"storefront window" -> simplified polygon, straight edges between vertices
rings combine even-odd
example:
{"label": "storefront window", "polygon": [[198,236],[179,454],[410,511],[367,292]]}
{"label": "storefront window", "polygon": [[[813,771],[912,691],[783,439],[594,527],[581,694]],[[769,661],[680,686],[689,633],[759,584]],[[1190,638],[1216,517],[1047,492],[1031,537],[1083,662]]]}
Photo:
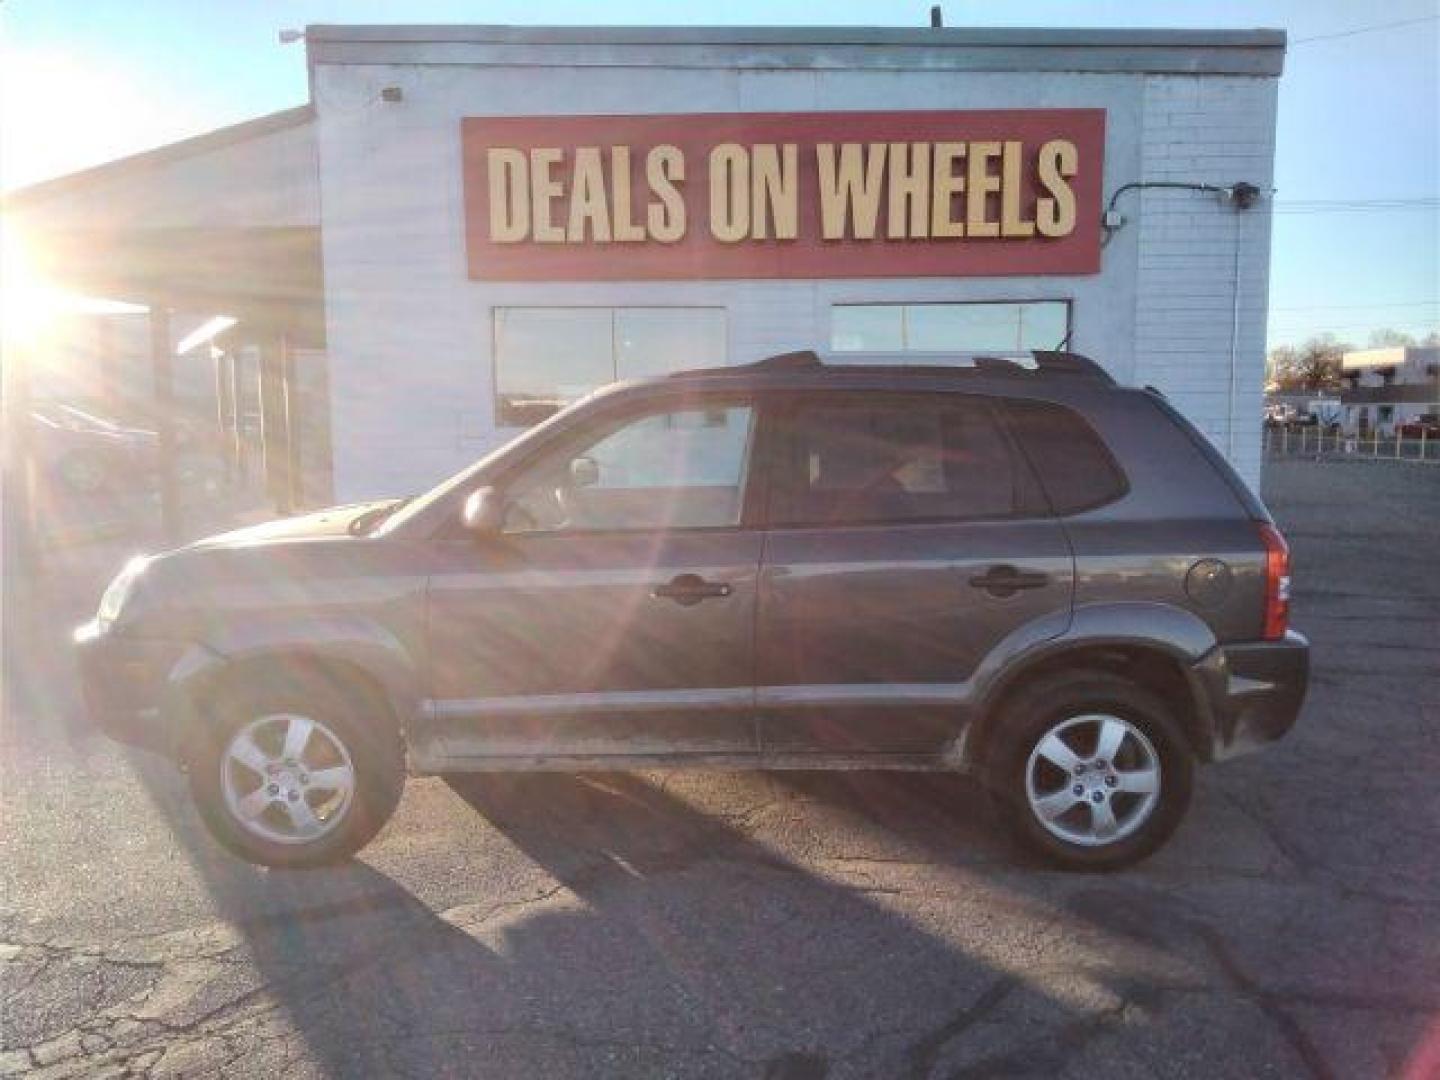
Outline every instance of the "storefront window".
{"label": "storefront window", "polygon": [[726,361],[726,315],[721,308],[496,308],[494,314],[497,421],[500,426],[531,426],[596,388],[617,380],[650,376],[692,368],[724,365]]}
{"label": "storefront window", "polygon": [[1068,338],[1070,305],[1065,301],[991,303],[859,304],[833,307],[831,348],[838,352],[1007,352],[1058,348]]}

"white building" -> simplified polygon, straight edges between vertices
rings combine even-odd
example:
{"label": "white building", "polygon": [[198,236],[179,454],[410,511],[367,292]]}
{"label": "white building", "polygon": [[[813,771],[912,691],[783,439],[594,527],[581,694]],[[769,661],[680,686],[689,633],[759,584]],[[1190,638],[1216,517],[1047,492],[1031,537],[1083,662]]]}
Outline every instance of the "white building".
{"label": "white building", "polygon": [[334,490],[306,496],[345,499],[423,489],[568,399],[615,377],[758,358],[790,349],[935,353],[1066,347],[1099,360],[1122,382],[1157,386],[1256,484],[1258,480],[1276,99],[1285,41],[1280,31],[556,28],[313,26],[306,31],[311,104],[37,187],[9,202],[57,274],[94,293],[241,319],[227,343],[259,348],[262,369],[287,384],[284,356],[305,348],[327,357]]}
{"label": "white building", "polygon": [[1440,346],[1395,346],[1347,352],[1342,357],[1342,377],[1348,386],[1342,393],[1343,414],[1342,427],[1347,434],[1363,434],[1377,431],[1384,436],[1393,436],[1397,425],[1423,417],[1440,418]]}

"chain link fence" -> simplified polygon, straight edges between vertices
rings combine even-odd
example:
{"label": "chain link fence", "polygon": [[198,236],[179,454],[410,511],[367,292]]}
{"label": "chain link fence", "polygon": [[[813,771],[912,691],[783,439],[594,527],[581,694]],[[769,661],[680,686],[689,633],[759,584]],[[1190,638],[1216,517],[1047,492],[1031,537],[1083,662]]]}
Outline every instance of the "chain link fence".
{"label": "chain link fence", "polygon": [[1358,434],[1347,434],[1316,425],[1266,427],[1262,443],[1267,457],[1301,457],[1353,460],[1401,461],[1418,464],[1440,465],[1440,439],[1423,432],[1419,436],[1385,435],[1375,431]]}

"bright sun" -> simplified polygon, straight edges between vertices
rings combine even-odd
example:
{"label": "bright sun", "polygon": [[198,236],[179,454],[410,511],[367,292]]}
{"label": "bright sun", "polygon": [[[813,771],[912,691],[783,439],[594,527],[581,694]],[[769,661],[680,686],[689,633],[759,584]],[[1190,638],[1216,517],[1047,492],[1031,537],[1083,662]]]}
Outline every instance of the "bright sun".
{"label": "bright sun", "polygon": [[0,223],[0,339],[11,345],[34,345],[39,343],[59,312],[60,294],[37,275],[27,244],[20,232],[12,223]]}
{"label": "bright sun", "polygon": [[0,344],[40,350],[59,320],[68,315],[133,313],[147,310],[134,304],[88,297],[65,291],[48,282],[36,269],[36,260],[23,233],[11,223],[0,219]]}

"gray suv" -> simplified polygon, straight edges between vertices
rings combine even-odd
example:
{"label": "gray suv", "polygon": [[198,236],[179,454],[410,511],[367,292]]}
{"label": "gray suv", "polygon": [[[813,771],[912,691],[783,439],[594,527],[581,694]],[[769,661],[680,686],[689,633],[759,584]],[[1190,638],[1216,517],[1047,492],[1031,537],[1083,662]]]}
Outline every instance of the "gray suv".
{"label": "gray suv", "polygon": [[310,866],[349,857],[378,831],[397,805],[406,774],[640,768],[967,770],[978,775],[1004,819],[1026,845],[1066,868],[1123,866],[1154,851],[1176,827],[1190,799],[1193,768],[1280,738],[1295,722],[1307,681],[1308,643],[1288,628],[1289,552],[1264,507],[1217,453],[1156,391],[1120,388],[1089,359],[1056,352],[943,366],[830,364],[809,352],[614,386],[589,396],[420,498],[334,509],[222,535],[125,567],[76,637],[90,710],[114,738],[167,754],[186,769],[199,809],[218,840],[244,858],[270,866]]}

